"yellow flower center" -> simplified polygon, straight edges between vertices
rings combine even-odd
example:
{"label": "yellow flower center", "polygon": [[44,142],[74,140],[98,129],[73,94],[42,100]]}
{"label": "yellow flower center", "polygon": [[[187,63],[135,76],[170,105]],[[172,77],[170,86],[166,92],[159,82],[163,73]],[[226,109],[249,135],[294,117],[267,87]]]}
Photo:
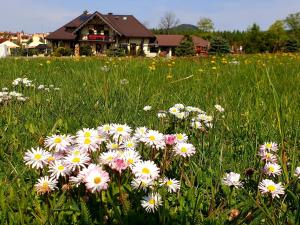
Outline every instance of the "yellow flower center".
{"label": "yellow flower center", "polygon": [[87,138],[91,136],[91,133],[89,132],[85,132],[84,135],[85,138]]}
{"label": "yellow flower center", "polygon": [[80,151],[76,149],[76,150],[73,151],[73,155],[77,156],[80,155]]}
{"label": "yellow flower center", "polygon": [[269,166],[268,170],[270,173],[274,173],[275,169],[273,166]]}
{"label": "yellow flower center", "polygon": [[169,186],[173,184],[174,183],[170,180],[169,180],[165,183]]}
{"label": "yellow flower center", "polygon": [[142,169],[142,173],[147,174],[151,173],[150,172],[150,170],[149,169],[145,167],[145,168]]}
{"label": "yellow flower center", "polygon": [[72,162],[75,163],[79,163],[80,162],[80,158],[78,157],[74,157],[76,158],[73,158]]}
{"label": "yellow flower center", "polygon": [[53,161],[56,159],[52,156],[51,156],[47,158],[48,162]]}
{"label": "yellow flower center", "polygon": [[113,160],[113,156],[109,156],[107,159],[108,161],[112,161]]}
{"label": "yellow flower center", "polygon": [[91,143],[91,139],[90,138],[86,138],[84,141],[84,145],[85,144],[89,145]]}
{"label": "yellow flower center", "polygon": [[129,142],[128,144],[127,142],[127,147],[133,147],[133,143]]}
{"label": "yellow flower center", "polygon": [[268,187],[267,185],[267,190],[270,192],[274,192],[276,189],[275,185],[269,185]]}
{"label": "yellow flower center", "polygon": [[272,146],[272,144],[271,143],[267,143],[265,146],[267,147],[265,148],[271,148]]}
{"label": "yellow flower center", "polygon": [[183,135],[181,134],[177,134],[176,136],[178,140],[182,140],[183,139]]}
{"label": "yellow flower center", "polygon": [[129,159],[127,160],[128,164],[133,164],[134,162],[134,160],[133,159]]}
{"label": "yellow flower center", "polygon": [[186,147],[182,147],[181,150],[182,153],[186,153],[187,152],[187,148]]}
{"label": "yellow flower center", "polygon": [[94,179],[94,183],[97,184],[99,184],[101,182],[101,178],[99,177],[95,177]]}
{"label": "yellow flower center", "polygon": [[54,139],[54,143],[58,144],[62,142],[62,141],[61,137],[57,137]]}
{"label": "yellow flower center", "polygon": [[113,142],[112,147],[114,149],[116,149],[120,146],[118,144],[114,143]]}
{"label": "yellow flower center", "polygon": [[124,128],[123,127],[119,127],[118,126],[117,131],[120,132],[124,131]]}
{"label": "yellow flower center", "polygon": [[155,139],[155,136],[152,135],[148,138],[152,141],[156,140]]}
{"label": "yellow flower center", "polygon": [[110,130],[110,126],[105,126],[103,127],[104,131],[109,131]]}
{"label": "yellow flower center", "polygon": [[45,192],[49,191],[50,187],[49,189],[49,183],[45,181],[45,183],[44,181],[42,185],[41,186],[41,192]]}
{"label": "yellow flower center", "polygon": [[35,154],[34,159],[36,160],[40,160],[42,156],[41,154]]}
{"label": "yellow flower center", "polygon": [[64,170],[64,166],[63,165],[59,165],[58,168],[59,171],[63,171]]}
{"label": "yellow flower center", "polygon": [[148,204],[155,205],[155,200],[154,199],[150,199],[149,202],[150,203]]}

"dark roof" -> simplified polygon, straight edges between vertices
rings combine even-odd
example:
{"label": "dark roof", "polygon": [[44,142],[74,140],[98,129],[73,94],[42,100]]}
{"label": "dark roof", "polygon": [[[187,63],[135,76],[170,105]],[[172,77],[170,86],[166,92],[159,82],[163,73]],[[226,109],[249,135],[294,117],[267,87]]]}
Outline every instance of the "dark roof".
{"label": "dark roof", "polygon": [[116,15],[112,14],[104,15],[96,11],[95,13],[91,14],[83,14],[76,18],[57,30],[49,34],[45,39],[54,40],[74,40],[76,37],[76,31],[80,28],[91,19],[96,16],[98,16],[104,20],[104,21],[121,35],[128,37],[154,37],[154,35],[132,15]]}
{"label": "dark roof", "polygon": [[162,46],[163,48],[163,46],[174,47],[179,46],[184,37],[184,35],[157,35],[156,37],[156,41],[158,46]]}
{"label": "dark roof", "polygon": [[150,31],[142,24],[132,15],[117,15],[109,14],[107,15],[103,15],[116,30],[123,35],[127,37],[154,37],[153,33]]}
{"label": "dark roof", "polygon": [[[165,47],[174,47],[179,46],[181,42],[185,37],[184,35],[157,35],[156,38],[156,42],[158,46]],[[196,36],[192,35],[194,36],[191,36],[195,47],[199,46],[204,47],[208,47],[210,43],[210,42],[205,40],[200,37]]]}
{"label": "dark roof", "polygon": [[209,47],[210,43],[209,41],[205,40],[200,37],[193,35],[192,38],[193,42],[196,48],[197,47]]}

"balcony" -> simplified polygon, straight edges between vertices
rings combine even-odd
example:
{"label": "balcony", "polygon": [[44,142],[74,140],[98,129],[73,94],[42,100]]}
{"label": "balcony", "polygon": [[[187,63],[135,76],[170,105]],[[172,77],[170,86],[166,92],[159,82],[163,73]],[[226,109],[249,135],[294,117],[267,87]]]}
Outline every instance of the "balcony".
{"label": "balcony", "polygon": [[97,34],[88,34],[90,35],[86,35],[82,37],[81,41],[86,41],[101,42],[113,42],[115,41],[114,38],[115,37],[103,35]]}

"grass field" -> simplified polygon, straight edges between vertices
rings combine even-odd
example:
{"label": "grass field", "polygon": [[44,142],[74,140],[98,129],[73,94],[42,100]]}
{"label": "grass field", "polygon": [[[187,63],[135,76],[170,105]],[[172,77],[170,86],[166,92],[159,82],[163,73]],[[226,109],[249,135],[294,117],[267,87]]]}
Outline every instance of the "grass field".
{"label": "grass field", "polygon": [[[0,60],[0,87],[23,93],[28,99],[24,102],[0,103],[0,224],[143,224],[253,224],[300,224],[300,184],[294,175],[296,167],[300,165],[299,137],[300,127],[300,55],[285,55],[262,55],[175,59],[113,58],[79,58],[16,59],[10,58]],[[178,179],[183,177],[180,192],[168,198],[167,202],[154,213],[147,213],[133,201],[141,201],[130,197],[127,203],[119,203],[118,198],[102,202],[102,197],[89,195],[89,200],[70,192],[59,190],[48,196],[38,196],[34,187],[40,174],[24,164],[23,157],[25,152],[32,147],[43,146],[44,138],[52,134],[74,134],[82,128],[95,128],[104,123],[114,123],[127,124],[133,128],[144,126],[163,133],[174,132],[184,132],[190,135],[190,140],[196,148],[196,154],[184,162],[184,171],[179,173],[183,167],[179,162],[169,174]],[[261,167],[263,166],[257,154],[259,146],[270,141],[278,143],[279,147],[278,157],[283,171],[274,181],[285,184],[286,194],[274,199],[259,193],[257,186],[262,179]],[[170,131],[170,124],[157,118],[157,111],[167,110],[177,103],[198,107],[214,117],[214,127],[198,135],[189,131],[186,125],[174,125]],[[234,189],[222,184],[221,180],[225,173],[231,171],[241,174],[244,188]],[[14,87],[11,82],[18,77],[26,77],[34,82],[36,87]],[[124,191],[131,197],[130,180],[124,180]],[[39,85],[53,85],[60,90],[56,90],[52,87],[47,91],[37,89]],[[219,104],[225,109],[225,113],[218,113],[215,109],[214,104]],[[142,109],[145,105],[153,106],[149,112]],[[250,168],[254,169],[254,175],[246,177]],[[110,205],[119,204],[116,208]]]}

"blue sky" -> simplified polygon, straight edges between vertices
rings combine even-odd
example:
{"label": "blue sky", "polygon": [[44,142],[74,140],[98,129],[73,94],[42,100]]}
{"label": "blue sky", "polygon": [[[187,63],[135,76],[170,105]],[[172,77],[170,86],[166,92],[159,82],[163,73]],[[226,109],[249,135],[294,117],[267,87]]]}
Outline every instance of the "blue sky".
{"label": "blue sky", "polygon": [[245,30],[250,25],[255,22],[259,24],[262,29],[266,29],[277,19],[284,19],[288,14],[300,11],[300,0],[106,0],[39,0],[0,0],[6,3],[1,5],[6,7],[1,9],[0,18],[0,31],[6,30],[9,31],[18,31],[23,30],[30,33],[35,32],[51,32],[63,25],[80,14],[86,9],[90,12],[98,11],[102,13],[112,12],[116,14],[131,14],[135,16],[142,22],[146,22],[151,27],[157,27],[161,18],[166,11],[172,11],[179,18],[181,23],[185,23],[196,24],[200,17],[209,17],[214,21],[216,29],[221,30],[236,30],[234,29]]}

